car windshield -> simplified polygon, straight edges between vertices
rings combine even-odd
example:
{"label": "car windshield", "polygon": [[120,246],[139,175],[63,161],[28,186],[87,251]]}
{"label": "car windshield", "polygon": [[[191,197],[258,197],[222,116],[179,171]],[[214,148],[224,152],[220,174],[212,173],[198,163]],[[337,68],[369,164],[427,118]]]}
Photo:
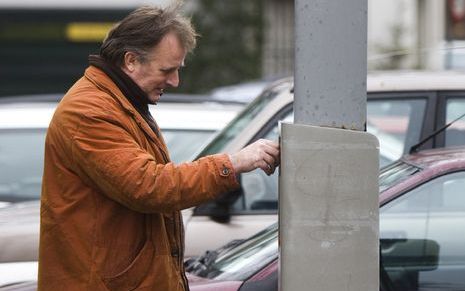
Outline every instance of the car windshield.
{"label": "car windshield", "polygon": [[5,129],[0,131],[0,201],[14,202],[34,199],[38,199],[40,195],[43,165],[43,159],[45,136],[45,129]]}
{"label": "car windshield", "polygon": [[381,169],[379,177],[379,193],[381,193],[404,180],[413,175],[417,173],[421,170],[420,168],[406,163],[402,161],[397,161],[386,167]]}
{"label": "car windshield", "polygon": [[179,163],[193,160],[198,150],[204,148],[208,142],[215,132],[216,131],[210,130],[186,130],[162,129],[163,136],[169,150],[170,156],[174,163]]}
{"label": "car windshield", "polygon": [[258,97],[250,104],[219,133],[205,149],[201,151],[198,157],[214,154],[221,152],[226,145],[249,124],[261,111],[265,106],[279,94],[279,91],[266,90],[268,91],[264,91],[262,95]]}
{"label": "car windshield", "polygon": [[218,280],[245,280],[251,276],[278,257],[278,224],[275,223],[264,230],[236,245],[231,248],[226,248],[218,253],[216,259],[204,269],[198,270],[193,270],[193,273],[198,276]]}

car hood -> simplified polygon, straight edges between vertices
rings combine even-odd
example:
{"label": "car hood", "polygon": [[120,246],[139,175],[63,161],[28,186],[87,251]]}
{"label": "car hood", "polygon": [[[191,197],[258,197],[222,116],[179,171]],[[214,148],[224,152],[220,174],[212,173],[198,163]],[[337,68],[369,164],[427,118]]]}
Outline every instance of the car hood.
{"label": "car hood", "polygon": [[239,281],[222,281],[214,280],[203,278],[187,273],[187,277],[189,282],[189,286],[191,291],[212,291],[216,290],[229,291],[237,291],[243,282]]}
{"label": "car hood", "polygon": [[6,208],[0,209],[0,231],[1,235],[0,240],[0,262],[25,261],[37,260],[37,247],[39,243],[40,217],[40,204],[38,200],[34,202],[20,203],[12,204]]}
{"label": "car hood", "polygon": [[[32,261],[30,262],[18,262],[4,263],[0,263],[0,287],[11,284],[14,285],[23,285],[18,283],[22,282],[31,282],[31,283],[37,279],[38,269],[38,261]],[[1,287],[0,290],[4,290]],[[10,290],[16,290],[15,288]],[[29,285],[31,284],[24,284]]]}
{"label": "car hood", "polygon": [[[189,286],[191,291],[213,291],[217,290],[228,291],[237,291],[242,284],[242,282],[230,281],[215,281],[198,277],[188,274],[187,275],[189,282]],[[6,283],[7,285],[0,284],[0,290],[10,291],[33,291],[37,290],[37,281],[31,279],[27,277],[22,278],[16,278],[16,281],[12,280]],[[32,280],[25,282],[21,279],[26,279]],[[6,266],[8,264],[3,264]]]}

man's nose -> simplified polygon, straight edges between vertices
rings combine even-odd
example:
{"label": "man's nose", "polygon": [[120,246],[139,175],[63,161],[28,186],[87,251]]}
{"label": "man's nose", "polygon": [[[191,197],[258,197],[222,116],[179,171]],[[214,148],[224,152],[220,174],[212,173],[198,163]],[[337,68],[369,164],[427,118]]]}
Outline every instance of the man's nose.
{"label": "man's nose", "polygon": [[174,87],[178,87],[179,83],[179,75],[178,71],[176,71],[174,72],[168,76],[167,83],[169,86]]}

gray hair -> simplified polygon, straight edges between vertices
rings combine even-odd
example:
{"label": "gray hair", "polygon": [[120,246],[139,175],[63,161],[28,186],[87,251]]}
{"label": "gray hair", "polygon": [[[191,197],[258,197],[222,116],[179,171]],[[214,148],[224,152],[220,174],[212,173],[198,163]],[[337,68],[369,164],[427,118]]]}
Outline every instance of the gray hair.
{"label": "gray hair", "polygon": [[163,9],[163,8],[152,6],[144,6],[137,9],[132,12],[110,30],[100,49],[100,55],[107,61],[117,66],[121,66],[124,61],[124,56],[126,52],[133,52],[139,55],[140,62],[145,62],[147,55],[154,46],[158,45],[162,38],[168,33],[175,33],[179,39],[181,44],[187,53],[192,51],[195,47],[197,34],[189,19],[181,15],[180,11],[182,3],[178,2]]}

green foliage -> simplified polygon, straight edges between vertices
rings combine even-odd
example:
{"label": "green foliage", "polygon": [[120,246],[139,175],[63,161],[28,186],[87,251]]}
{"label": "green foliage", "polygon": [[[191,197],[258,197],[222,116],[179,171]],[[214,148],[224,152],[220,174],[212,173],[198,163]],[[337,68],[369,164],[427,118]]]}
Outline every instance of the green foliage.
{"label": "green foliage", "polygon": [[198,39],[198,45],[193,54],[189,55],[186,61],[186,67],[181,70],[181,85],[178,91],[193,93],[205,92],[216,87],[259,78],[261,74],[261,64],[263,19],[262,14],[262,0],[198,0],[192,19],[197,31],[201,35]]}

